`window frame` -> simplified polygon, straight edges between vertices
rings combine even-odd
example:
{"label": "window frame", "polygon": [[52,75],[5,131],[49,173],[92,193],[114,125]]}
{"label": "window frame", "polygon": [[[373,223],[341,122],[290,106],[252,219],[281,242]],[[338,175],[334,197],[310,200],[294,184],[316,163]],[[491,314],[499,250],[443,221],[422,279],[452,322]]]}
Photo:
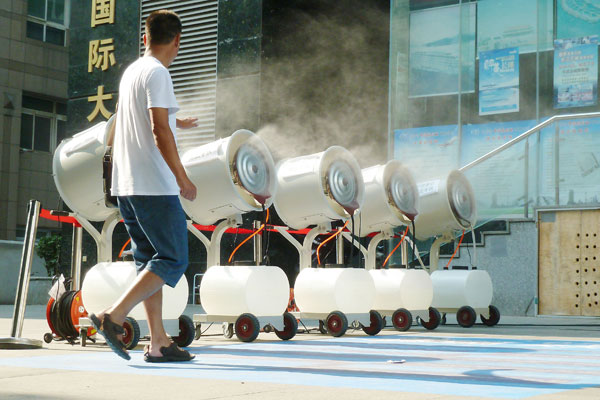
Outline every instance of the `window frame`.
{"label": "window frame", "polygon": [[[42,42],[64,47],[66,47],[67,43],[67,33],[69,28],[70,20],[70,16],[71,0],[65,0],[64,19],[64,24],[61,24],[54,22],[48,20],[48,2],[51,0],[44,0],[45,7],[44,12],[45,17],[41,18],[36,16],[30,15],[27,10],[27,22],[32,22],[43,26],[43,33]],[[50,42],[47,41],[47,27],[58,29],[64,31],[64,39],[62,45]],[[26,37],[33,40],[39,40],[28,36],[26,31]]]}
{"label": "window frame", "polygon": [[[31,139],[32,149],[22,148],[19,140],[19,147],[21,151],[26,152],[32,151],[53,153],[58,145],[57,141],[58,135],[58,121],[67,122],[67,115],[61,114],[58,113],[58,105],[60,101],[45,99],[43,99],[52,102],[53,107],[53,112],[44,111],[23,107],[21,109],[21,115],[31,115],[33,119],[32,124]],[[49,151],[39,150],[35,150],[35,120],[36,116],[42,117],[50,119],[50,136]],[[24,94],[24,96],[35,98],[35,96]],[[20,135],[23,135],[22,129]]]}

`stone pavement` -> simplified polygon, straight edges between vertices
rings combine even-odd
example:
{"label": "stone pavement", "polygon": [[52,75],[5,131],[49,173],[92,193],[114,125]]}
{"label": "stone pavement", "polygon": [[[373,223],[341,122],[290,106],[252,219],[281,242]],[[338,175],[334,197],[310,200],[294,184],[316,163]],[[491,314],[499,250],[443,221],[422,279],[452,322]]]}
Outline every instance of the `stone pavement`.
{"label": "stone pavement", "polygon": [[[342,338],[332,338],[315,332],[298,334],[292,341],[283,342],[272,333],[261,333],[255,342],[245,343],[223,337],[220,324],[206,327],[206,335],[192,343],[189,350],[197,355],[192,363],[146,364],[142,357],[143,340],[127,362],[119,358],[100,342],[83,347],[55,341],[37,350],[0,350],[0,399],[103,399],[107,398],[172,399],[329,399],[335,396],[346,399],[376,398],[430,400],[481,399],[600,399],[600,318],[571,318],[543,317],[531,318],[503,317],[499,326],[491,328],[479,325],[466,329],[454,324],[450,317],[447,324],[431,332],[415,325],[404,334],[388,328],[374,338],[352,329]],[[45,306],[27,306],[23,337],[39,339],[49,330],[45,318]],[[12,306],[0,306],[0,336],[9,335]],[[195,311],[189,306],[185,313],[191,316]]]}

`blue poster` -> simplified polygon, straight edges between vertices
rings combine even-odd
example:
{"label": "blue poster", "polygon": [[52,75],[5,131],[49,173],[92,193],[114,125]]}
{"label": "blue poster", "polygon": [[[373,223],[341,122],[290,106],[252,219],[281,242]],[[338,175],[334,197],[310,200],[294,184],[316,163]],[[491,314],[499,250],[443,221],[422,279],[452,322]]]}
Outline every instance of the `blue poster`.
{"label": "blue poster", "polygon": [[[541,8],[537,0],[479,0],[477,12],[477,48],[478,52],[514,47],[518,47],[521,54],[536,52],[539,46],[539,51],[552,50],[554,17],[552,4]],[[537,25],[539,20],[539,35]],[[536,14],[540,15],[536,19]]]}
{"label": "blue poster", "polygon": [[[592,118],[588,119],[578,119],[558,122],[558,130],[555,124],[542,130],[541,135],[540,195],[540,205],[549,206],[555,205],[556,188],[558,188],[560,205],[597,205],[600,201],[600,118]],[[558,136],[558,157],[556,155],[556,136]],[[558,167],[555,161],[558,158]]]}
{"label": "blue poster", "polygon": [[[522,215],[525,202],[525,165],[526,160],[525,156],[526,148],[523,141],[490,158],[467,171],[467,176],[473,187],[477,201],[478,213],[482,219],[492,218],[498,216]],[[464,166],[525,132],[536,125],[536,121],[531,120],[517,121],[471,125],[463,126],[461,145],[461,166]],[[536,160],[531,156],[529,168],[533,168]],[[529,155],[536,154],[531,150],[535,142],[530,142]],[[533,193],[529,193],[528,198],[532,197]]]}
{"label": "blue poster", "polygon": [[[458,93],[459,85],[459,67],[461,74],[461,92],[474,92],[475,62],[475,47],[476,11],[475,2],[462,6],[458,5],[433,8],[411,12],[410,17],[409,86],[409,97],[417,97],[452,94]],[[461,29],[461,13],[466,21]],[[459,64],[459,56],[462,52],[461,62]]]}
{"label": "blue poster", "polygon": [[506,113],[519,111],[519,48],[508,48],[481,52],[479,54],[479,115]]}
{"label": "blue poster", "polygon": [[591,0],[557,0],[557,39],[564,39],[596,35],[600,32],[600,2]]}
{"label": "blue poster", "polygon": [[590,106],[597,104],[598,74],[598,36],[588,36],[575,39],[555,39],[554,66],[554,108],[564,108]]}
{"label": "blue poster", "polygon": [[461,144],[461,167],[484,155],[505,143],[517,137],[536,125],[536,120],[525,120],[523,121],[517,121],[503,122],[480,124],[464,125],[463,128]]}
{"label": "blue poster", "polygon": [[446,125],[441,126],[401,129],[394,131],[394,158],[399,160],[405,164],[414,173],[416,178],[420,179],[434,177],[457,168],[458,154],[458,125]]}

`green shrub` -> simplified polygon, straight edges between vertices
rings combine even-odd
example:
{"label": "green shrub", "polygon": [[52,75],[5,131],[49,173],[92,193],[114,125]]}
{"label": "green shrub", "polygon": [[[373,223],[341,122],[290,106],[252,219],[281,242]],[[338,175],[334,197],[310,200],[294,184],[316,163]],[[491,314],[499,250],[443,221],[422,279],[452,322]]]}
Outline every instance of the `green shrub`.
{"label": "green shrub", "polygon": [[36,245],[36,254],[45,261],[45,267],[49,276],[55,276],[59,274],[60,270],[60,265],[59,260],[61,244],[61,236],[57,234],[51,234],[39,238]]}

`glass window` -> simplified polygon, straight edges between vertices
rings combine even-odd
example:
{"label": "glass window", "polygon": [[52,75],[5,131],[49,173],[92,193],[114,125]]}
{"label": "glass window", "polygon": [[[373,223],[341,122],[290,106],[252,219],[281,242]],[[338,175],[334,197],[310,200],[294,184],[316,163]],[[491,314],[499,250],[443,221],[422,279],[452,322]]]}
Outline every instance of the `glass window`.
{"label": "glass window", "polygon": [[46,7],[46,0],[28,0],[28,15],[40,18],[45,19]]}
{"label": "glass window", "polygon": [[46,42],[59,45],[63,45],[65,40],[65,31],[61,29],[54,28],[50,26],[46,26]]}
{"label": "glass window", "polygon": [[31,150],[47,152],[51,151],[67,136],[66,131],[66,104],[27,95],[24,95],[22,99],[22,111],[21,130],[20,147],[25,150]]}
{"label": "glass window", "polygon": [[[598,205],[600,200],[600,119],[594,116],[600,112],[600,101],[597,96],[600,34],[600,7],[597,0],[477,0],[395,0],[391,2],[390,71],[390,154],[406,163],[427,166],[413,171],[417,175],[441,175],[449,168],[465,168],[476,195],[478,212],[481,222],[494,216],[530,218],[535,207]],[[534,131],[528,138],[473,166],[469,164],[493,150],[498,149],[552,116],[577,113],[577,118],[561,121]]]}
{"label": "glass window", "polygon": [[51,119],[46,117],[36,116],[35,119],[35,124],[33,149],[37,151],[42,151],[49,152],[50,150]]}
{"label": "glass window", "polygon": [[65,45],[65,40],[67,24],[67,20],[66,16],[68,12],[69,0],[29,0],[28,5],[27,37],[49,43],[60,45]]}
{"label": "glass window", "polygon": [[36,23],[31,21],[27,21],[27,37],[29,38],[38,40],[43,41],[44,37],[44,28],[45,28],[43,24]]}
{"label": "glass window", "polygon": [[56,142],[57,146],[67,137],[66,128],[66,121],[61,120],[57,120],[57,135]]}
{"label": "glass window", "polygon": [[47,17],[48,21],[54,22],[59,24],[64,25],[65,19],[65,0],[48,0],[48,8]]}
{"label": "glass window", "polygon": [[599,2],[589,1],[564,0],[557,2],[556,6],[557,20],[557,39],[572,39],[587,36],[600,34],[600,6]]}
{"label": "glass window", "polygon": [[48,112],[53,112],[54,102],[47,100],[25,95],[23,95],[22,100],[22,107],[25,108],[31,109]]}
{"label": "glass window", "polygon": [[33,149],[33,115],[23,114],[21,122],[21,127],[20,148],[29,150]]}
{"label": "glass window", "polygon": [[[459,36],[461,32],[460,19],[461,9],[458,5],[414,11],[410,15],[410,51],[409,55],[410,65],[410,97],[418,97],[451,94],[458,93],[459,59]],[[475,35],[475,4],[471,4],[470,16],[465,27],[467,31],[462,33],[463,47],[462,52],[471,54],[469,65],[462,72],[467,75],[461,79],[464,83],[461,88],[462,93],[474,91],[474,57]]]}

